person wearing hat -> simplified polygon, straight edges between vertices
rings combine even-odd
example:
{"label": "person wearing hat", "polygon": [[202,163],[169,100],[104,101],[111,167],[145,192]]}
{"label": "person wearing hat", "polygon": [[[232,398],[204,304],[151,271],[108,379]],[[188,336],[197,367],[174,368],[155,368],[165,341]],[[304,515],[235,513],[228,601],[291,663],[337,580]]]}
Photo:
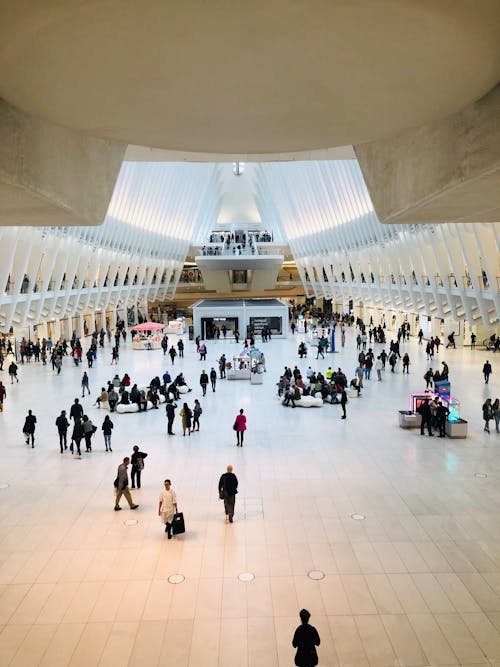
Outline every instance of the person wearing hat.
{"label": "person wearing hat", "polygon": [[320,645],[320,637],[315,627],[309,625],[310,614],[306,609],[302,609],[299,613],[301,624],[295,631],[292,642],[292,646],[297,649],[295,659],[295,665],[298,667],[315,667],[318,663],[318,656],[315,647]]}

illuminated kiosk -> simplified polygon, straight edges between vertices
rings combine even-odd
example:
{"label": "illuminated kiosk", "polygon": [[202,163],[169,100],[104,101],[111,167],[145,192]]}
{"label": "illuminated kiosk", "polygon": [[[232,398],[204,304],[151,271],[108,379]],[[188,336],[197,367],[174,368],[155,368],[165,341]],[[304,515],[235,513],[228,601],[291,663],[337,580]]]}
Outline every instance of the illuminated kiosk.
{"label": "illuminated kiosk", "polygon": [[435,382],[435,389],[438,391],[411,392],[409,395],[409,410],[405,411],[399,411],[399,426],[406,429],[417,428],[421,427],[421,416],[417,410],[426,398],[431,402],[437,397],[439,397],[443,405],[448,408],[449,412],[445,427],[445,432],[448,437],[453,438],[466,438],[467,434],[468,422],[460,417],[460,403],[458,399],[450,395],[450,383],[447,381]]}
{"label": "illuminated kiosk", "polygon": [[163,324],[155,322],[146,322],[133,326],[130,330],[134,332],[133,341],[133,349],[138,350],[152,350],[161,348],[162,334],[160,333],[164,328]]}

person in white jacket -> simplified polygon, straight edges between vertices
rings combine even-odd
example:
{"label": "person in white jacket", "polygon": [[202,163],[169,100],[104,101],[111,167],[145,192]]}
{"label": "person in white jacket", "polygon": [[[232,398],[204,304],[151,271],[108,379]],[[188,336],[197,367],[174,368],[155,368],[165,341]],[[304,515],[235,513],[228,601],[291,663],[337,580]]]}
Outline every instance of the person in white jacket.
{"label": "person in white jacket", "polygon": [[381,372],[383,368],[383,363],[380,356],[379,355],[376,359],[375,364],[375,369],[377,373],[378,381],[382,381],[382,374]]}

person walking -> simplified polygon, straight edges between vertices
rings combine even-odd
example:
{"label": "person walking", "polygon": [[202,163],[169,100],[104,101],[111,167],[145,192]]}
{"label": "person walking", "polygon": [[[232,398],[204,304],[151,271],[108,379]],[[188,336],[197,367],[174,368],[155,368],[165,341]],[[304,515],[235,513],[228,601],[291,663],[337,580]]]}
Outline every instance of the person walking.
{"label": "person walking", "polygon": [[492,367],[491,363],[487,360],[483,366],[483,374],[485,382],[485,384],[489,384],[489,377],[492,372]]}
{"label": "person walking", "polygon": [[301,624],[295,631],[292,641],[292,646],[297,649],[294,662],[297,667],[315,667],[318,663],[318,657],[316,647],[320,645],[320,637],[315,627],[309,625],[310,614],[306,609],[302,609],[299,613]]}
{"label": "person walking", "polygon": [[118,504],[123,494],[129,505],[130,509],[134,510],[138,508],[139,506],[133,503],[132,497],[129,489],[128,470],[128,466],[130,463],[130,458],[126,456],[118,467],[117,474],[114,484],[116,492],[114,511],[118,511],[122,509]]}
{"label": "person walking", "polygon": [[85,441],[86,447],[86,452],[92,452],[91,441],[92,436],[96,431],[97,429],[87,415],[83,415],[82,421]]}
{"label": "person walking", "polygon": [[382,370],[383,366],[382,361],[380,355],[376,358],[375,365],[375,369],[377,373],[377,375],[378,381],[382,381]]}
{"label": "person walking", "polygon": [[25,422],[23,428],[23,432],[26,438],[26,444],[29,445],[31,439],[31,445],[34,449],[34,436],[37,420],[36,416],[32,414],[32,410],[28,410],[28,414],[25,419]]}
{"label": "person walking", "polygon": [[105,452],[112,452],[111,443],[111,439],[112,431],[114,427],[113,423],[108,415],[106,415],[103,421],[101,428],[103,432],[105,447]]}
{"label": "person walking", "polygon": [[202,413],[202,408],[198,399],[195,399],[193,411],[193,432],[195,431],[199,431],[200,429],[200,425],[199,420]]}
{"label": "person walking", "polygon": [[141,474],[144,467],[144,460],[149,454],[140,451],[138,446],[136,444],[133,448],[133,453],[131,459],[132,468],[131,477],[132,485],[132,489],[136,488],[141,488]]}
{"label": "person walking", "polygon": [[493,418],[493,411],[491,398],[487,398],[485,402],[482,407],[483,419],[485,423],[484,431],[490,433],[489,425],[489,421]]}
{"label": "person walking", "polygon": [[192,417],[192,412],[187,403],[185,402],[179,413],[182,419],[183,437],[186,433],[187,428],[189,437],[191,433]]}
{"label": "person walking", "polygon": [[206,394],[207,387],[209,380],[209,378],[205,370],[202,370],[202,372],[200,375],[200,385],[202,389],[202,395],[205,396]]}
{"label": "person walking", "polygon": [[217,374],[214,368],[212,367],[209,375],[211,384],[212,391],[215,392],[216,385],[217,379]]}
{"label": "person walking", "polygon": [[233,426],[233,430],[236,430],[237,440],[236,446],[243,446],[244,436],[246,429],[246,417],[244,414],[244,410],[240,409],[239,413],[236,417]]}
{"label": "person walking", "polygon": [[0,412],[3,412],[3,404],[7,394],[5,387],[1,381],[0,382]]}
{"label": "person walking", "polygon": [[67,431],[70,425],[67,419],[65,410],[62,410],[60,415],[56,418],[55,424],[58,430],[60,449],[60,453],[63,453],[64,450],[67,450]]}
{"label": "person walking", "polygon": [[493,402],[492,407],[492,411],[493,417],[495,421],[496,431],[496,433],[499,433],[500,411],[500,401],[498,398]]}
{"label": "person walking", "polygon": [[182,338],[177,342],[178,352],[179,358],[183,358],[184,356],[184,343],[182,339]]}
{"label": "person walking", "polygon": [[172,430],[172,428],[175,416],[175,410],[177,406],[172,399],[168,399],[166,404],[167,426],[167,433],[170,435],[175,435]]}
{"label": "person walking", "polygon": [[199,348],[200,360],[206,361],[207,349],[206,344],[204,342],[200,344]]}
{"label": "person walking", "polygon": [[79,399],[75,398],[70,410],[70,419],[73,419],[75,422],[77,418],[81,420],[83,416],[84,413],[82,405],[79,403]]}
{"label": "person walking", "polygon": [[81,382],[82,390],[82,397],[86,396],[85,395],[85,390],[88,390],[87,391],[90,396],[89,382],[89,378],[86,371],[84,371],[83,374]]}
{"label": "person walking", "polygon": [[[342,387],[340,403],[343,411],[343,415],[342,415],[341,419],[346,419],[346,405],[348,401],[346,392],[345,387]],[[359,391],[358,394],[359,396]]]}
{"label": "person walking", "polygon": [[405,373],[409,374],[409,369],[410,361],[409,354],[405,353],[402,360],[402,372]]}
{"label": "person walking", "polygon": [[228,465],[225,473],[221,475],[218,486],[219,496],[220,499],[224,500],[224,506],[226,518],[231,524],[233,522],[235,503],[235,497],[238,492],[238,480],[235,474],[234,475],[232,465]]}
{"label": "person walking", "polygon": [[172,366],[173,364],[174,366],[175,358],[177,355],[177,353],[175,349],[172,344],[172,346],[170,348],[168,353],[171,359]]}
{"label": "person walking", "polygon": [[165,532],[167,533],[168,539],[172,539],[172,525],[174,514],[178,512],[177,498],[175,492],[171,487],[171,479],[165,479],[164,484],[164,489],[160,494],[159,498],[158,515],[165,526]]}
{"label": "person walking", "polygon": [[219,369],[220,379],[222,379],[226,378],[226,357],[224,353],[220,358],[218,362],[219,364]]}
{"label": "person walking", "polygon": [[17,375],[18,366],[17,365],[13,360],[8,367],[8,372],[11,380],[11,384],[13,384],[14,380],[14,378],[18,384],[19,381]]}

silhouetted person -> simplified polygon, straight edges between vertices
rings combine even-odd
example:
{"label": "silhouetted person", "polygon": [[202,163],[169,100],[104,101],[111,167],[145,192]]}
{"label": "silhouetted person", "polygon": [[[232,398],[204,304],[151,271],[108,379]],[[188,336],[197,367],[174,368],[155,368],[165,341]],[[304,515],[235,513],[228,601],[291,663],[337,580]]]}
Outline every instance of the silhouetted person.
{"label": "silhouetted person", "polygon": [[299,614],[302,623],[296,630],[292,642],[292,646],[297,649],[295,660],[296,667],[315,667],[318,663],[318,658],[315,646],[320,646],[320,637],[315,627],[309,625],[310,614],[306,609],[302,609]]}

